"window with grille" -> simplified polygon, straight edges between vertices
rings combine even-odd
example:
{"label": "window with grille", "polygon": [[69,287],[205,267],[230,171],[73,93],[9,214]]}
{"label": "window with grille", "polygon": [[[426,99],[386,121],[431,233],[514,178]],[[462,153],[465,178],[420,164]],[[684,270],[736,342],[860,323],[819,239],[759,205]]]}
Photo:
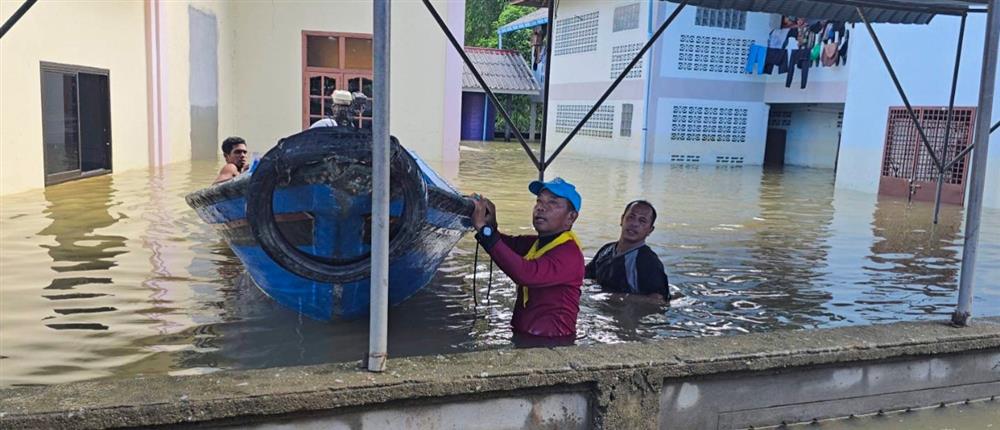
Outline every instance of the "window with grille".
{"label": "window with grille", "polygon": [[787,130],[791,124],[792,112],[790,111],[776,110],[772,108],[769,114],[768,127]]}
{"label": "window with grille", "polygon": [[613,32],[623,31],[638,28],[639,20],[640,6],[638,2],[633,4],[618,7],[614,9]]}
{"label": "window with grille", "polygon": [[[642,43],[634,43],[630,44],[622,45],[612,47],[610,79],[616,79],[619,75],[627,66],[641,49],[643,45]],[[642,75],[642,61],[638,61],[625,77],[627,78],[640,78]]]}
{"label": "window with grille", "polygon": [[741,30],[745,30],[747,14],[745,11],[741,11],[728,9],[715,9],[698,6],[695,19],[695,25],[699,26],[723,28]]}
{"label": "window with grille", "polygon": [[597,46],[598,33],[599,11],[589,13],[577,16],[560,19],[556,21],[555,35],[553,41],[553,52],[555,56],[595,51]]}
{"label": "window with grille", "polygon": [[[610,105],[604,105],[597,109],[597,110],[580,130],[577,134],[579,135],[606,138],[611,138],[613,134],[614,112],[614,107]],[[555,127],[555,132],[567,134],[571,132],[585,115],[591,109],[592,105],[575,104],[562,104],[557,105]]]}
{"label": "window with grille", "polygon": [[742,165],[744,162],[744,156],[726,156],[720,155],[716,157],[716,164],[733,165]]}
{"label": "window with grille", "polygon": [[684,71],[694,71],[739,74],[747,74],[745,68],[749,47],[754,41],[750,39],[695,35],[686,34],[681,36],[679,47],[678,69]]}
{"label": "window with grille", "polygon": [[621,137],[631,137],[632,126],[633,110],[633,104],[623,104],[622,107],[620,134]]}
{"label": "window with grille", "polygon": [[685,163],[700,163],[700,155],[675,154],[671,154],[670,162]]}
{"label": "window with grille", "polygon": [[[922,142],[916,127],[906,109],[902,107],[891,107],[889,114],[881,175],[917,181],[937,181],[937,169]],[[947,123],[947,108],[938,107],[914,108],[915,113],[936,156],[943,162],[950,161],[971,144],[975,108],[954,108],[946,156],[942,156],[945,152],[945,130]],[[968,155],[945,172],[944,183],[959,185],[964,184]]]}
{"label": "window with grille", "polygon": [[671,140],[676,141],[689,141],[711,143],[746,143],[748,116],[748,109],[731,107],[707,106],[674,105],[672,115],[672,125]]}

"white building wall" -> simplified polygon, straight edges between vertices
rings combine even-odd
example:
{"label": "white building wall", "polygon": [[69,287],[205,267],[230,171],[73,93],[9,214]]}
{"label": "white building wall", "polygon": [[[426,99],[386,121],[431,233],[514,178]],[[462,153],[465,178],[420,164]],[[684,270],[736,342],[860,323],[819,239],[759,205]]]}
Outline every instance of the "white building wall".
{"label": "white building wall", "polygon": [[[597,45],[594,51],[555,55],[551,69],[549,123],[547,131],[548,153],[552,152],[568,135],[577,121],[560,121],[559,107],[579,110],[582,105],[585,111],[591,107],[618,75],[612,71],[612,57],[616,47],[628,46],[637,51],[646,40],[649,16],[648,2],[623,0],[602,2],[586,1],[564,1],[559,4],[556,25],[560,26],[560,20],[587,15],[594,12],[598,12]],[[626,78],[602,105],[610,108],[613,112],[609,136],[593,136],[584,131],[576,135],[564,151],[595,155],[607,158],[641,161],[643,156],[642,131],[644,113],[645,78],[649,72],[648,54],[635,68],[641,70],[639,76]],[[636,5],[639,10],[637,28],[614,32],[614,14],[617,7]],[[627,117],[623,127],[623,107],[626,103],[632,106],[631,122]],[[588,124],[596,124],[597,117]]]}
{"label": "white building wall", "polygon": [[[889,106],[903,106],[903,104],[881,60],[872,40],[862,26],[858,25],[852,36],[848,65],[850,77],[848,84],[840,159],[852,162],[839,164],[836,187],[877,193]],[[960,20],[954,17],[938,16],[927,26],[882,24],[874,27],[913,106],[947,106]],[[984,14],[971,14],[968,19],[956,100],[956,106],[976,106],[982,65],[985,18]],[[985,205],[989,207],[1000,207],[1000,139],[996,132],[992,136],[986,174]],[[994,97],[993,122],[1000,116],[1000,97]]]}
{"label": "white building wall", "polygon": [[[771,16],[766,14],[747,14],[745,28],[741,30],[695,25],[697,7],[686,7],[657,42],[653,62],[656,73],[650,84],[647,145],[645,156],[646,162],[692,162],[708,164],[760,164],[763,160],[768,109],[764,101],[766,82],[764,76],[744,73],[746,45],[750,43],[765,44],[771,25]],[[722,54],[708,61],[689,61],[685,54],[694,45],[719,49]],[[672,3],[660,2],[655,23],[659,26],[677,6]],[[695,115],[701,115],[703,123],[691,119],[693,107]],[[726,127],[724,129],[706,129],[705,125]],[[713,138],[706,139],[704,134],[714,134]]]}

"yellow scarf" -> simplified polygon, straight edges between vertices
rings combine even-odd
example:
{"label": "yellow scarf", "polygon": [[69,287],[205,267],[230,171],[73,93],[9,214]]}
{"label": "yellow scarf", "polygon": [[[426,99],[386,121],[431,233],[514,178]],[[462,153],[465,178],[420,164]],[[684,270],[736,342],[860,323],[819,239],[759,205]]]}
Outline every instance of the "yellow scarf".
{"label": "yellow scarf", "polygon": [[[580,241],[573,231],[567,230],[558,236],[540,249],[538,247],[539,241],[536,239],[529,251],[525,254],[524,259],[527,260],[534,260],[540,258],[549,251],[562,244],[568,241],[572,241],[580,248]],[[522,306],[526,308],[529,298],[528,288],[522,286]]]}

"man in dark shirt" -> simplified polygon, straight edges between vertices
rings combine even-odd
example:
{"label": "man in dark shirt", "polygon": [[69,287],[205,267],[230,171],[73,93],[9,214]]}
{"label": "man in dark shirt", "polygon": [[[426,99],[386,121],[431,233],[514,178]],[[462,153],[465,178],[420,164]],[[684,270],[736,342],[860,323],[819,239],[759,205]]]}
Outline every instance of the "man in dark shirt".
{"label": "man in dark shirt", "polygon": [[669,301],[669,292],[668,279],[662,263],[657,255],[645,243],[646,238],[653,232],[656,215],[655,208],[646,200],[636,200],[627,205],[621,219],[621,231],[619,240],[602,246],[590,263],[586,265],[586,278],[596,280],[604,291],[610,292],[642,294]]}
{"label": "man in dark shirt", "polygon": [[537,196],[533,212],[532,223],[538,235],[508,236],[497,231],[494,206],[489,200],[481,197],[473,198],[476,208],[471,219],[477,231],[476,238],[496,263],[518,286],[511,324],[515,345],[530,346],[571,344],[575,341],[579,302],[584,274],[584,261],[579,241],[571,228],[578,216],[582,200],[574,186],[559,177],[549,182],[533,181],[528,190]]}

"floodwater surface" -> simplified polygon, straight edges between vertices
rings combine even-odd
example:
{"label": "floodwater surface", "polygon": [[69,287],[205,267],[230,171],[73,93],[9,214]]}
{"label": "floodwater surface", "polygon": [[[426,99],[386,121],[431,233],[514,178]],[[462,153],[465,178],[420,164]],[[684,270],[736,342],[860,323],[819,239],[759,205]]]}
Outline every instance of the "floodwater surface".
{"label": "floodwater surface", "polygon": [[[643,299],[602,293],[597,285],[585,285],[578,327],[578,344],[611,343],[683,336],[700,336],[947,318],[954,309],[962,248],[964,215],[961,207],[944,206],[939,226],[931,225],[931,205],[834,189],[834,171],[822,169],[653,165],[604,160],[565,154],[551,167],[547,177],[561,176],[577,184],[584,200],[576,228],[588,259],[605,242],[616,240],[622,208],[631,199],[644,198],[654,203],[660,216],[648,242],[664,262],[675,298],[669,307]],[[276,304],[248,282],[242,266],[217,233],[184,204],[184,195],[210,183],[218,169],[217,162],[177,163],[156,171],[130,171],[61,184],[40,191],[0,197],[0,386],[43,384],[144,374],[194,374],[221,370],[360,360],[367,349],[367,320],[327,323],[309,320]],[[432,283],[390,313],[389,355],[420,355],[510,347],[509,321],[514,293],[511,281],[498,270],[489,271],[488,256],[481,252],[474,272],[475,240],[466,236],[443,263]],[[432,164],[463,193],[481,192],[497,203],[501,231],[512,234],[531,233],[530,213],[534,198],[525,187],[537,175],[518,145],[465,143],[460,165]],[[987,209],[983,215],[973,311],[976,316],[1000,314],[1000,211]]]}

